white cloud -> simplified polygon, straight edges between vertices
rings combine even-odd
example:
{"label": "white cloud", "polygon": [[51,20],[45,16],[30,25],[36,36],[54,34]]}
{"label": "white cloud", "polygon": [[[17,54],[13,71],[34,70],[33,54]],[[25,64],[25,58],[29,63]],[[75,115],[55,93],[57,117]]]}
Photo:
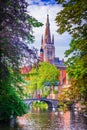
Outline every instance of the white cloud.
{"label": "white cloud", "polygon": [[56,14],[61,10],[62,10],[62,7],[57,5],[58,4],[48,5],[44,5],[42,1],[41,3],[41,0],[29,0],[33,3],[35,2],[39,2],[39,6],[38,4],[31,4],[31,6],[29,6],[28,10],[30,15],[31,15],[36,18],[36,19],[44,24],[44,26],[39,28],[35,28],[33,29],[35,37],[35,39],[34,46],[40,50],[41,42],[41,38],[43,34],[44,36],[45,31],[45,27],[47,15],[47,13],[49,14],[50,26],[51,35],[54,34],[55,46],[55,51],[56,57],[58,56],[61,60],[64,56],[64,51],[69,48],[69,43],[71,39],[71,37],[67,34],[69,33],[64,33],[63,35],[59,35],[56,31],[57,31],[57,27],[55,21]]}

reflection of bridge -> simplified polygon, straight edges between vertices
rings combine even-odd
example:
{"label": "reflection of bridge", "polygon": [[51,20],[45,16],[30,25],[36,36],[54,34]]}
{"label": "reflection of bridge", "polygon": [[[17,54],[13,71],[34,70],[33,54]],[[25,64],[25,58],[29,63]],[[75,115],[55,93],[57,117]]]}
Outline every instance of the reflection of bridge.
{"label": "reflection of bridge", "polygon": [[51,108],[57,108],[58,104],[58,100],[54,99],[50,99],[42,98],[36,98],[34,99],[26,99],[24,100],[25,104],[29,105],[35,101],[42,101],[47,103],[48,105],[48,109]]}

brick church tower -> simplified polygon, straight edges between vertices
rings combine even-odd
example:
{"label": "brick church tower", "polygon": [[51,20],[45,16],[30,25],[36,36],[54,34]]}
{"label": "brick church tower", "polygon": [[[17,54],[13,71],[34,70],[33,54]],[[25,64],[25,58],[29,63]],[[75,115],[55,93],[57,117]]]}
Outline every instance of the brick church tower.
{"label": "brick church tower", "polygon": [[40,61],[43,61],[53,63],[54,62],[55,54],[54,40],[54,36],[53,34],[52,39],[51,41],[50,27],[49,19],[49,15],[47,15],[46,25],[44,39],[42,35],[41,43],[40,56]]}
{"label": "brick church tower", "polygon": [[46,24],[45,32],[44,37],[42,35],[41,42],[40,57],[40,61],[43,62],[48,62],[54,65],[59,69],[60,73],[59,80],[60,80],[60,84],[61,86],[65,84],[66,84],[66,66],[64,64],[64,59],[60,60],[59,57],[55,57],[55,51],[54,40],[54,36],[53,34],[51,38],[51,35],[50,30],[49,15],[47,15]]}

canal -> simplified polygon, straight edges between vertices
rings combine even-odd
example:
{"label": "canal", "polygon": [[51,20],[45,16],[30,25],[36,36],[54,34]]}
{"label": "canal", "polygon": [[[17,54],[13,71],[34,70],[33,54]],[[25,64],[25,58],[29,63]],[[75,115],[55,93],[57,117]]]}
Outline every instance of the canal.
{"label": "canal", "polygon": [[18,120],[15,124],[13,119],[9,124],[2,123],[4,124],[0,124],[0,130],[87,130],[87,117],[84,117],[78,113],[73,111],[66,111],[65,113],[61,112],[60,112],[57,110],[54,111],[44,110],[41,111],[40,109],[35,109],[31,111],[29,111],[29,113],[23,116],[21,120],[23,121],[21,122]]}

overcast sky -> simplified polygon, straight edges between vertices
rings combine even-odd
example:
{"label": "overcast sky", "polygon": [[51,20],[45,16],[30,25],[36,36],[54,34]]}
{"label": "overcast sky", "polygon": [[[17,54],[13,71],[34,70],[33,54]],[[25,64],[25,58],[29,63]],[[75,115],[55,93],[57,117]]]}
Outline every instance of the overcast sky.
{"label": "overcast sky", "polygon": [[36,18],[36,19],[44,24],[42,27],[33,29],[35,38],[35,41],[33,45],[39,50],[40,50],[41,42],[41,38],[43,34],[44,36],[45,31],[46,23],[47,14],[49,14],[50,27],[51,35],[54,34],[54,38],[55,50],[55,56],[60,58],[60,59],[64,58],[64,54],[65,50],[67,50],[69,47],[69,45],[71,38],[68,34],[69,33],[64,33],[63,35],[59,35],[56,31],[57,31],[57,27],[55,21],[56,14],[64,8],[60,7],[62,6],[57,4],[56,5],[55,0],[26,0],[29,2],[30,6],[28,8],[29,14]]}

